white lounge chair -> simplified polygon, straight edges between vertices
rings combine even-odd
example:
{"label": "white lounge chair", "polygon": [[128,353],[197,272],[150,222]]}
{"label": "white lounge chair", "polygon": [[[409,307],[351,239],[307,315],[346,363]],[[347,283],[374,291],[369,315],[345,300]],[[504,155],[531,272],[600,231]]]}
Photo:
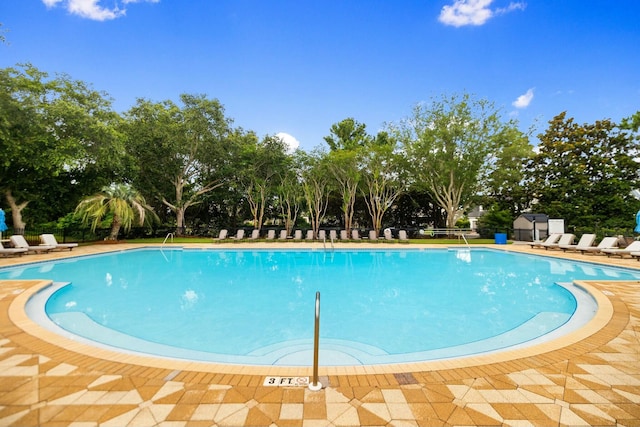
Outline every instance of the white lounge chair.
{"label": "white lounge chair", "polygon": [[278,240],[286,241],[288,237],[288,234],[286,229],[282,230],[281,229]]}
{"label": "white lounge chair", "polygon": [[330,230],[329,233],[329,239],[332,241],[336,241],[337,239],[337,234],[336,230]]}
{"label": "white lounge chair", "polygon": [[10,256],[21,256],[29,251],[25,248],[6,248],[0,244],[0,253],[3,257]]}
{"label": "white lounge chair", "polygon": [[398,235],[399,241],[402,243],[409,243],[407,232],[404,230],[399,230]]}
{"label": "white lounge chair", "polygon": [[369,233],[369,241],[378,243],[377,242],[379,241],[376,230],[370,230]]}
{"label": "white lounge chair", "polygon": [[13,235],[9,238],[14,248],[20,248],[27,249],[27,252],[34,252],[39,253],[44,252],[48,252],[56,248],[54,246],[42,245],[34,246],[30,246],[26,240],[23,235]]}
{"label": "white lounge chair", "polygon": [[604,253],[609,257],[614,256],[618,256],[622,257],[626,255],[631,255],[631,253],[640,251],[640,241],[634,241],[625,248],[602,249],[603,254]]}
{"label": "white lounge chair", "polygon": [[545,243],[541,244],[541,248],[542,246],[545,250],[552,249],[559,249],[560,245],[572,245],[575,240],[575,235],[570,233],[564,233],[557,242],[553,243]]}
{"label": "white lounge chair", "polygon": [[218,237],[213,239],[214,243],[216,242],[220,242],[226,240],[228,236],[228,231],[227,229],[223,229],[221,230],[220,231]]}
{"label": "white lounge chair", "polygon": [[595,243],[596,235],[594,234],[583,234],[577,244],[573,245],[569,245],[559,244],[559,248],[566,252],[567,251],[578,251],[582,249],[587,249],[593,246],[594,241]]}
{"label": "white lounge chair", "polygon": [[352,233],[351,240],[357,242],[361,242],[362,240],[359,233],[359,230],[355,229],[351,231],[353,232]]}
{"label": "white lounge chair", "polygon": [[393,238],[393,235],[391,229],[385,229],[383,233],[385,241],[386,240],[391,241],[395,240]]}
{"label": "white lounge chair", "polygon": [[274,240],[276,235],[275,234],[275,230],[271,229],[267,232],[266,240]]}
{"label": "white lounge chair", "polygon": [[340,240],[344,241],[348,241],[349,239],[348,233],[347,230],[340,230]]}
{"label": "white lounge chair", "polygon": [[319,230],[318,233],[318,239],[322,241],[325,241],[326,239],[326,230]]}
{"label": "white lounge chair", "polygon": [[240,241],[244,240],[245,232],[245,230],[243,229],[238,229],[236,235],[230,238],[234,240],[235,241]]}
{"label": "white lounge chair", "polygon": [[546,240],[542,241],[536,241],[530,244],[532,248],[543,247],[545,247],[542,245],[546,245],[553,244],[557,243],[562,235],[561,233],[553,233],[548,236]]}
{"label": "white lounge chair", "polygon": [[307,230],[306,236],[306,240],[309,241],[313,241],[314,239],[314,234],[313,230]]}
{"label": "white lounge chair", "polygon": [[250,235],[249,240],[254,241],[258,240],[260,236],[260,230],[258,229],[254,229],[253,231],[252,229],[251,237]]}
{"label": "white lounge chair", "polygon": [[68,249],[70,252],[74,248],[78,246],[78,243],[58,243],[57,240],[53,234],[41,234],[40,236],[41,246],[54,246],[58,250],[63,250]]}
{"label": "white lounge chair", "polygon": [[302,241],[302,230],[298,230],[300,229],[294,231],[293,241]]}
{"label": "white lounge chair", "polygon": [[583,248],[579,250],[583,254],[587,253],[596,254],[601,254],[604,249],[612,249],[617,248],[618,244],[618,237],[605,237],[597,246],[593,246],[588,248]]}

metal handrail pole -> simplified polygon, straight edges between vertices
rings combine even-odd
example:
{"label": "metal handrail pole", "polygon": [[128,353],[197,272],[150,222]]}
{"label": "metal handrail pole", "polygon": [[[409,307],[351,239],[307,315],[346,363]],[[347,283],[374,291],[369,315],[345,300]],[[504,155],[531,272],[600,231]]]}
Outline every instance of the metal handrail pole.
{"label": "metal handrail pole", "polygon": [[312,381],[309,385],[308,388],[313,391],[318,391],[322,389],[322,385],[318,379],[319,350],[319,336],[320,314],[320,293],[318,290],[316,293],[315,306],[315,315],[314,338],[314,350],[313,373],[313,377]]}

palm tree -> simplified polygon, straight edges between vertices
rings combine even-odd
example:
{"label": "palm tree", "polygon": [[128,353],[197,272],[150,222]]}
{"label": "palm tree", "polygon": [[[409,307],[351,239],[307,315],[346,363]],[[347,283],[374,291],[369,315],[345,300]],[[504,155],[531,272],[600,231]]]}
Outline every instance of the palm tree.
{"label": "palm tree", "polygon": [[118,234],[122,226],[127,232],[135,221],[139,225],[144,224],[147,212],[155,218],[157,218],[151,207],[147,205],[143,196],[136,190],[127,184],[110,184],[112,185],[103,187],[101,193],[96,194],[81,201],[76,208],[75,212],[82,220],[85,225],[91,222],[91,228],[94,232],[96,228],[107,216],[111,215],[112,217],[110,234],[107,240],[117,240]]}

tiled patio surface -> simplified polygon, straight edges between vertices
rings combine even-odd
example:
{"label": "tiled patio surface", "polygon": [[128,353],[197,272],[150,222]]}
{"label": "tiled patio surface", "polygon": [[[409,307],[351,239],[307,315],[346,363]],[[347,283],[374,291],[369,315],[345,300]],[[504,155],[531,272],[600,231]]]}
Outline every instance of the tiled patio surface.
{"label": "tiled patio surface", "polygon": [[[21,308],[36,283],[16,280],[0,282],[0,426],[375,426],[446,426],[453,425],[576,426],[589,425],[612,426],[640,426],[640,282],[588,282],[600,292],[600,304],[605,307],[594,322],[562,340],[530,349],[462,360],[376,367],[328,368],[321,369],[322,391],[314,392],[304,387],[263,387],[265,375],[311,376],[311,368],[257,368],[167,361],[133,356],[123,356],[73,343],[42,330],[27,319]],[[131,245],[96,245],[48,255],[31,255],[14,259],[0,259],[0,266],[126,248]],[[538,254],[572,257],[583,260],[640,268],[640,262],[535,250]],[[526,245],[501,246],[500,250],[531,251]]]}

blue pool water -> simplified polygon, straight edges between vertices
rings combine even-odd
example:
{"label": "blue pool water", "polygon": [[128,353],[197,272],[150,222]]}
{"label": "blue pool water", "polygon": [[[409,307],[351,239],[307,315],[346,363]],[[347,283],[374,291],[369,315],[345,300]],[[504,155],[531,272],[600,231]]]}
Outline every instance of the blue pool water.
{"label": "blue pool water", "polygon": [[[639,279],[640,273],[628,270],[485,249],[463,250],[356,250],[328,252],[315,250],[176,250],[144,249],[1,269],[0,278],[45,278],[70,284],[56,286],[38,298],[52,324],[79,337],[126,350],[163,356],[229,363],[305,365],[312,347],[315,292],[321,292],[321,363],[327,365],[392,363],[443,358],[491,351],[532,341],[569,323],[577,308],[576,299],[584,301],[587,307],[580,315],[585,322],[595,309],[578,288],[558,286],[579,279]],[[29,315],[38,318],[38,308],[27,308]]]}

